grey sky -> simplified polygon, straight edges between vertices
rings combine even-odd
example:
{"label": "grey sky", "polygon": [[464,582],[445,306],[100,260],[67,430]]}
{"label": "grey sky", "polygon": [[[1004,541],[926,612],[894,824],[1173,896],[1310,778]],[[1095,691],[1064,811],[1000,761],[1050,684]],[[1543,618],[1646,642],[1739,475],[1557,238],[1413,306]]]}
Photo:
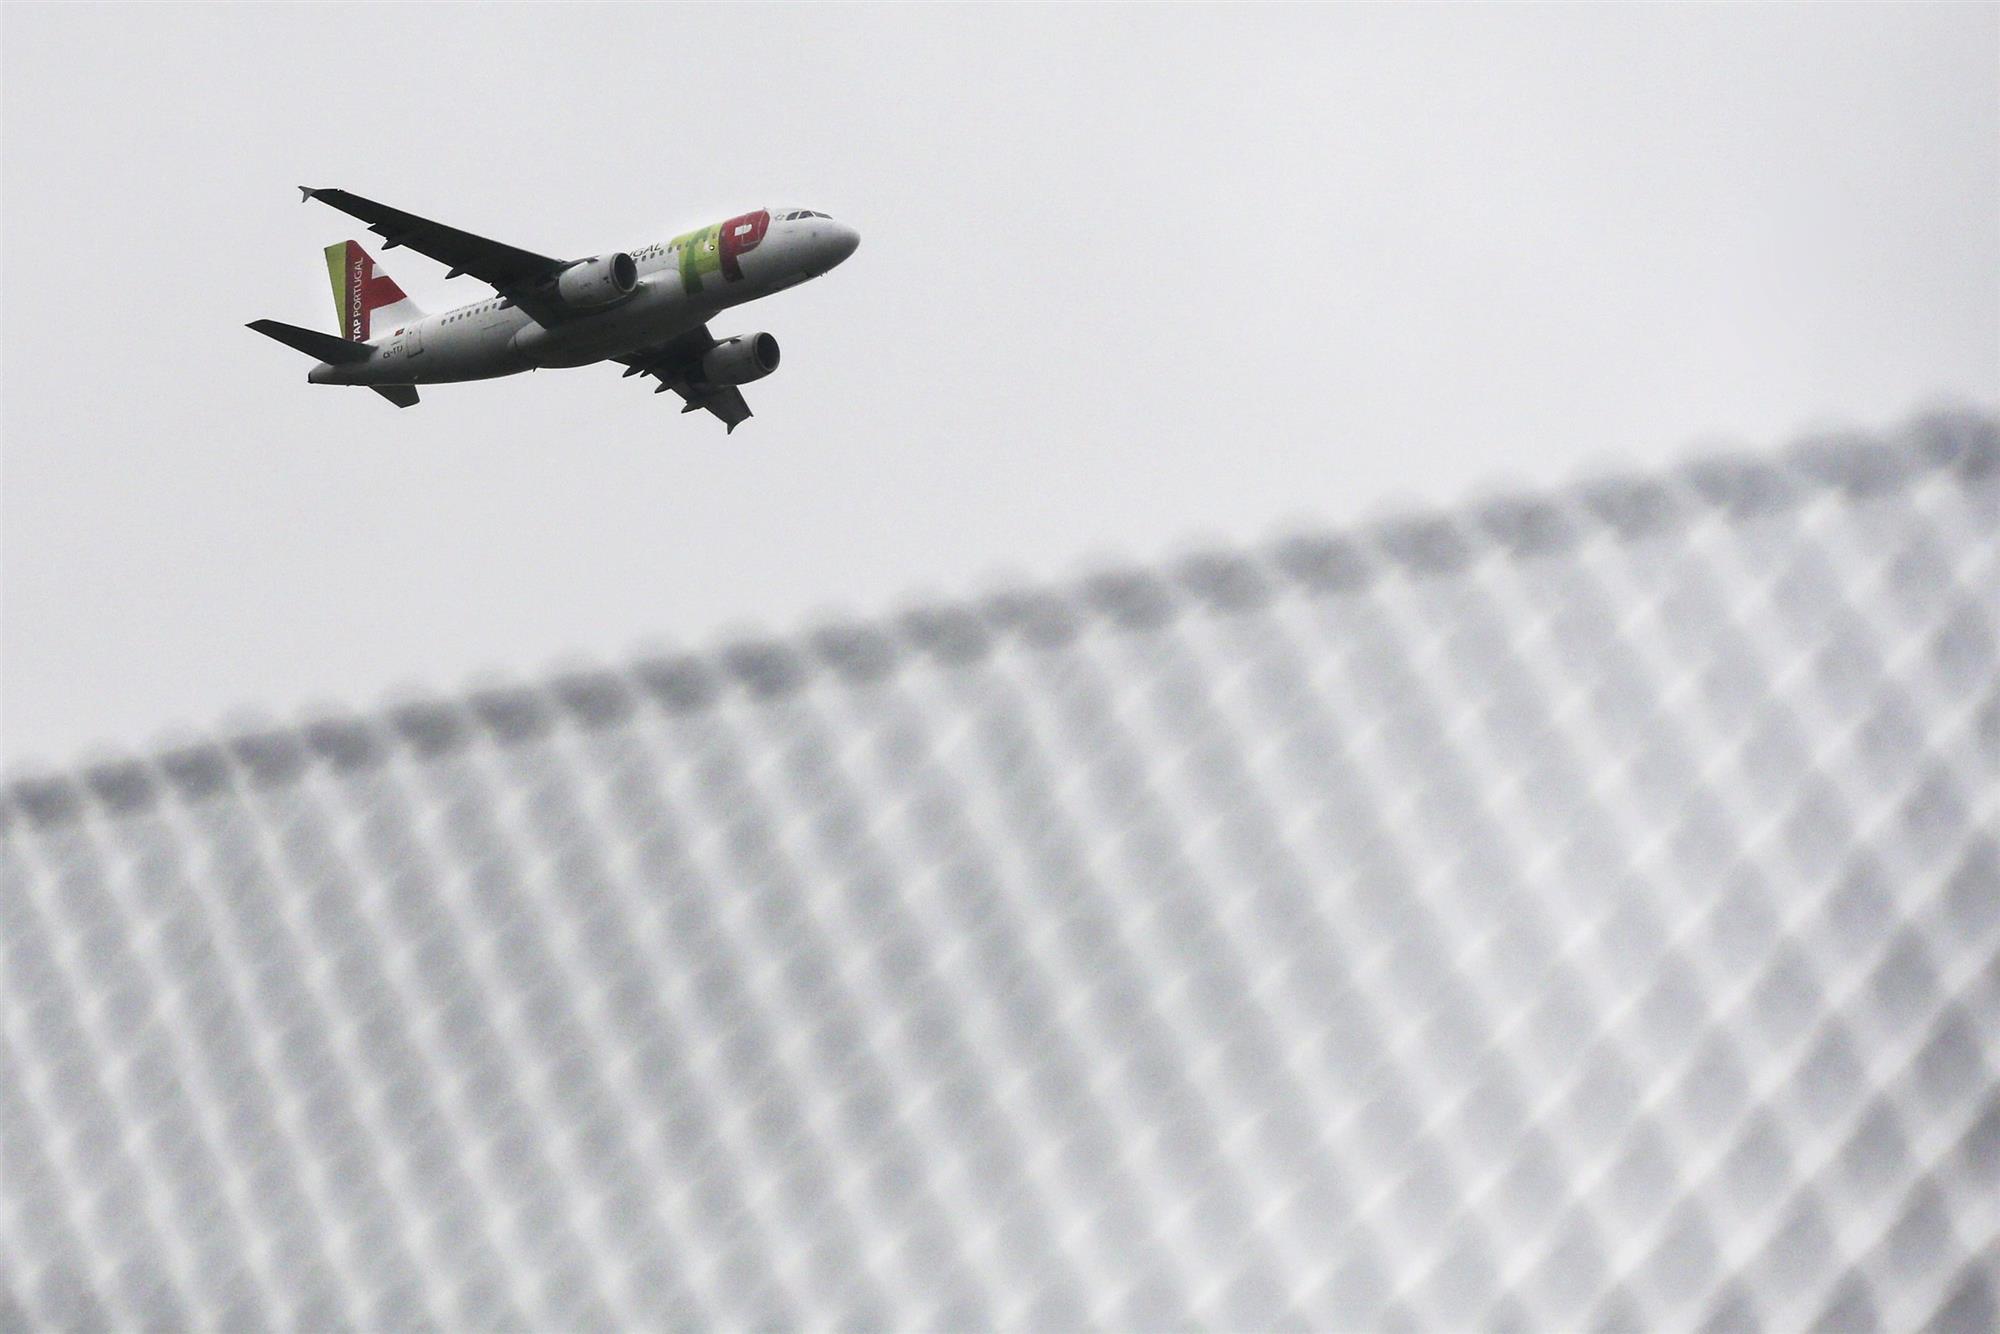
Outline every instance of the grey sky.
{"label": "grey sky", "polygon": [[[4,532],[0,537],[0,759],[65,761],[256,706],[284,718],[317,701],[369,704],[407,682],[453,688],[484,667],[531,674],[569,653],[617,659],[646,639],[701,643],[746,622],[785,628],[825,609],[882,610],[915,593],[973,591],[1003,572],[1059,577],[1097,554],[1158,555],[1197,537],[1257,539],[1290,523],[1676,454],[1703,438],[1765,443],[1823,423],[1883,424],[1940,399],[2000,399],[2000,8],[1229,9],[82,8],[13,4],[0,13]],[[295,195],[295,184],[337,185],[528,248],[577,255],[636,245],[764,203],[807,203],[860,227],[862,250],[831,276],[717,321],[718,332],[773,331],[785,366],[747,392],[759,416],[731,437],[601,367],[434,389],[403,413],[364,391],[306,386],[307,360],[240,328],[254,316],[332,327],[321,248],[359,226]],[[484,289],[400,250],[385,265],[427,307],[472,300]]]}

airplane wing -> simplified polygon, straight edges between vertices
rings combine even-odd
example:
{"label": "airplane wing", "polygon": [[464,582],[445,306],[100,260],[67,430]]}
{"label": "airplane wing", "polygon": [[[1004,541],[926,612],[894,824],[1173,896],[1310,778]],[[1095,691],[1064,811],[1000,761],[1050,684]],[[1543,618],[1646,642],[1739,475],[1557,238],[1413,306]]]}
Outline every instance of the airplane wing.
{"label": "airplane wing", "polygon": [[706,327],[702,326],[667,342],[625,357],[613,358],[626,366],[625,376],[649,375],[659,380],[655,393],[672,390],[685,401],[683,412],[707,410],[724,423],[728,433],[733,433],[734,427],[753,415],[740,390],[734,387],[702,384],[693,377],[702,356],[715,346],[716,341]]}
{"label": "airplane wing", "polygon": [[447,278],[468,274],[487,283],[544,324],[561,317],[562,310],[539,290],[542,283],[566,266],[567,261],[506,245],[399,210],[342,190],[300,186],[302,201],[316,199],[369,224],[369,230],[383,237],[383,250],[406,246],[448,266]]}

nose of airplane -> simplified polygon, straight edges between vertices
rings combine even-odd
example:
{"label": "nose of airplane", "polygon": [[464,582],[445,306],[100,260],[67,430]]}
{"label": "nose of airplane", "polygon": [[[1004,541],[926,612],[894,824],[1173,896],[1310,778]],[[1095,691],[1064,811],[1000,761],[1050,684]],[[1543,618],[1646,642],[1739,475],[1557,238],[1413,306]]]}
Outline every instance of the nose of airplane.
{"label": "nose of airplane", "polygon": [[857,229],[837,221],[829,220],[830,224],[826,241],[828,252],[827,264],[829,268],[842,262],[853,254],[860,244],[860,237]]}

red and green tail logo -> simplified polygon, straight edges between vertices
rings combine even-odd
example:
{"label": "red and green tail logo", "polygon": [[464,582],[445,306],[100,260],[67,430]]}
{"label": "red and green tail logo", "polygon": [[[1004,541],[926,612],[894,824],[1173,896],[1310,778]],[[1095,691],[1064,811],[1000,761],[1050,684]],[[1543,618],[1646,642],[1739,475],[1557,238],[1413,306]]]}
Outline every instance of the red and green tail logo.
{"label": "red and green tail logo", "polygon": [[337,325],[343,337],[355,342],[367,342],[371,337],[371,318],[374,310],[408,300],[406,296],[392,278],[378,271],[374,260],[357,241],[349,240],[326,247],[325,252],[336,308]]}

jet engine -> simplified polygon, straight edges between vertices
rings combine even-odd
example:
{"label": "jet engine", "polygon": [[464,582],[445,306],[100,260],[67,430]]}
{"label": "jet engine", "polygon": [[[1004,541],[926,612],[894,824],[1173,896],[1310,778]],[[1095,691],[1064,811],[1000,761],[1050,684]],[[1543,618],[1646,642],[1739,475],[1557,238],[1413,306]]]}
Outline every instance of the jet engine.
{"label": "jet engine", "polygon": [[778,367],[780,359],[779,343],[771,334],[761,333],[722,339],[701,360],[699,370],[701,381],[718,386],[739,386],[767,376]]}
{"label": "jet engine", "polygon": [[638,278],[636,263],[629,253],[617,252],[580,261],[561,271],[556,281],[556,293],[563,305],[575,309],[588,309],[608,305],[630,295],[636,289]]}

